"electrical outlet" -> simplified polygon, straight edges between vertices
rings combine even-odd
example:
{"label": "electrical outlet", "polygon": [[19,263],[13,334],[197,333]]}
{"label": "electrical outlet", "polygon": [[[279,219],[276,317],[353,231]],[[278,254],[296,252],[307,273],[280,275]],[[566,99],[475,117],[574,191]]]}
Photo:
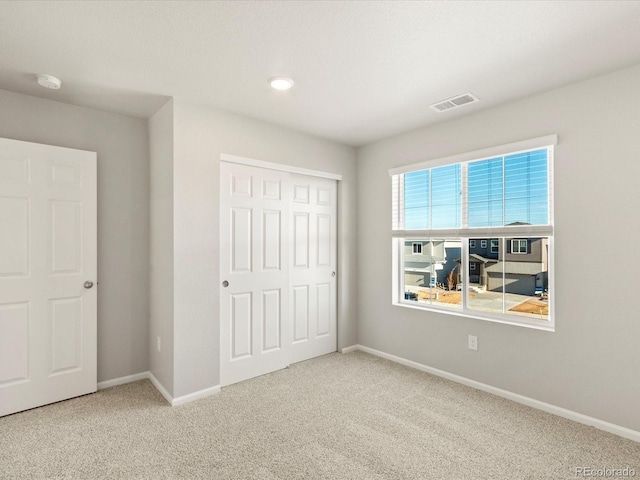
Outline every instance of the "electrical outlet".
{"label": "electrical outlet", "polygon": [[157,336],[156,343],[157,351],[160,352],[161,350],[161,340],[160,336]]}
{"label": "electrical outlet", "polygon": [[477,351],[478,349],[478,340],[477,336],[472,335],[468,335],[468,348],[471,350]]}

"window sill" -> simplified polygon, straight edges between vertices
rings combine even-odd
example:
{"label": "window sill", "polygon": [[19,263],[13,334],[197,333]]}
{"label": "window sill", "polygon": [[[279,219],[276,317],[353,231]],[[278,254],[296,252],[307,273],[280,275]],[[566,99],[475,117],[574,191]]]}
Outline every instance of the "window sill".
{"label": "window sill", "polygon": [[396,301],[392,302],[394,306],[401,307],[428,312],[439,313],[461,317],[474,319],[516,326],[551,332],[555,332],[555,326],[553,322],[549,321],[540,321],[525,319],[515,316],[495,316],[478,312],[455,310],[448,308],[442,308],[431,305],[418,305],[413,302]]}

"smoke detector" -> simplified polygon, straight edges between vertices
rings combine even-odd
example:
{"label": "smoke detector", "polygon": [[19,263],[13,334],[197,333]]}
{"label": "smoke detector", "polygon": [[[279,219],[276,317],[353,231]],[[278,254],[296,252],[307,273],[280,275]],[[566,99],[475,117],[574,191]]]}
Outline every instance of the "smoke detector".
{"label": "smoke detector", "polygon": [[473,103],[477,102],[480,100],[471,93],[466,93],[435,103],[429,107],[439,113]]}
{"label": "smoke detector", "polygon": [[56,90],[61,88],[62,82],[61,80],[54,76],[46,74],[37,74],[36,77],[37,83],[43,87],[50,89]]}

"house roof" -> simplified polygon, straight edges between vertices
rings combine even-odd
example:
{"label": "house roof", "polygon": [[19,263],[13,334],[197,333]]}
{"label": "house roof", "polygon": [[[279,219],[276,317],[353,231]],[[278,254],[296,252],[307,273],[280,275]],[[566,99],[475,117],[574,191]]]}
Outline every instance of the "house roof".
{"label": "house roof", "polygon": [[497,262],[497,259],[491,259],[480,256],[481,255],[471,253],[470,255],[469,253],[470,260],[473,259],[477,260],[483,263],[486,263]]}
{"label": "house roof", "polygon": [[[499,260],[495,259],[491,259],[483,257],[477,254],[469,254],[470,260],[474,259],[482,263],[489,263],[496,262]],[[460,264],[461,260],[461,259],[459,258],[454,261]]]}

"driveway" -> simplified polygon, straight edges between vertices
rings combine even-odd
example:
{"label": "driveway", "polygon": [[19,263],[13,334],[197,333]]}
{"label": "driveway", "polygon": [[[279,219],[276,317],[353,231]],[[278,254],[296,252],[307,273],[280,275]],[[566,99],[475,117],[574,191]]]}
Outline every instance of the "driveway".
{"label": "driveway", "polygon": [[[502,292],[489,292],[478,293],[469,299],[469,308],[494,312],[502,312]],[[529,300],[532,296],[521,295],[510,293],[506,293],[505,296],[506,309],[507,311],[525,301]]]}

